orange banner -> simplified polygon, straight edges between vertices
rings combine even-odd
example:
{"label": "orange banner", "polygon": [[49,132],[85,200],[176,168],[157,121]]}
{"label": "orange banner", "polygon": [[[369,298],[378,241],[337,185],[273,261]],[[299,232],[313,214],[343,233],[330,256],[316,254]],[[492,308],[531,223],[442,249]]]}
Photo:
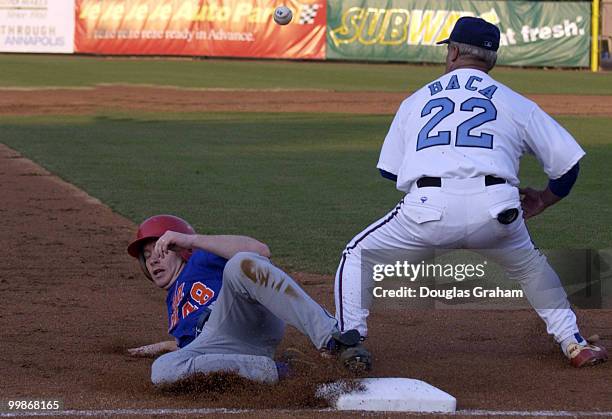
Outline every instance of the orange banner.
{"label": "orange banner", "polygon": [[[304,59],[325,59],[326,0],[288,0],[283,3],[278,0],[76,0],[75,52],[116,55],[181,55]],[[293,20],[286,26],[277,25],[273,19],[274,9],[283,4],[293,10]]]}

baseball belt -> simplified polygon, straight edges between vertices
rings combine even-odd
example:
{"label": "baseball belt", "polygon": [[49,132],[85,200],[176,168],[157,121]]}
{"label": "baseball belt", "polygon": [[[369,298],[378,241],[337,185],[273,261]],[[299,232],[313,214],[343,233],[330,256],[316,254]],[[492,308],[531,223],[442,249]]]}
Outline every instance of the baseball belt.
{"label": "baseball belt", "polygon": [[[518,218],[519,212],[518,208],[510,208],[503,211],[498,214],[497,219],[499,223],[506,225],[510,224]],[[442,179],[439,177],[423,177],[418,179],[416,183],[418,188],[429,187],[441,187],[442,183]],[[497,177],[490,175],[485,175],[485,186],[489,186],[501,184],[505,184],[507,182],[505,179]]]}
{"label": "baseball belt", "polygon": [[[417,188],[430,187],[442,187],[442,179],[439,177],[422,177],[416,181]],[[485,175],[485,186],[489,186],[506,183],[505,179],[497,177],[490,175]]]}

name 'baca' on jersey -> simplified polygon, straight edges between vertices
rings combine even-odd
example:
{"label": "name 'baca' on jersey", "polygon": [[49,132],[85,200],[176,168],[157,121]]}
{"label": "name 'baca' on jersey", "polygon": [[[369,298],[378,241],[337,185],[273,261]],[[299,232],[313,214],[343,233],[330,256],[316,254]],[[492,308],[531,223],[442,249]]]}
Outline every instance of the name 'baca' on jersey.
{"label": "name 'baca' on jersey", "polygon": [[505,179],[513,186],[519,185],[518,173],[520,157],[525,153],[535,154],[550,179],[558,179],[580,160],[585,153],[569,133],[533,102],[493,79],[486,73],[476,69],[462,68],[446,74],[417,91],[402,103],[392,123],[384,142],[377,168],[397,176],[397,189],[408,193],[413,182],[424,176],[447,178],[467,178],[492,175]]}

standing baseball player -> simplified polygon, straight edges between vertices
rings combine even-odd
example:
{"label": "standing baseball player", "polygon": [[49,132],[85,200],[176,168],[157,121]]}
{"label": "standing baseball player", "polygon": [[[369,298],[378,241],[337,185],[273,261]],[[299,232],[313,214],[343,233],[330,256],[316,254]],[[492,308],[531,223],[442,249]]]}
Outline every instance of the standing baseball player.
{"label": "standing baseball player", "polygon": [[[464,248],[491,249],[490,255],[503,266],[510,278],[519,282],[525,294],[573,366],[580,367],[607,361],[606,348],[587,341],[580,335],[576,320],[559,279],[548,263],[546,257],[535,248],[524,221],[537,215],[569,194],[579,172],[579,161],[585,154],[572,136],[534,103],[487,75],[496,62],[500,33],[497,27],[479,18],[464,17],[458,20],[449,38],[439,44],[447,44],[446,73],[405,99],[396,114],[384,142],[377,167],[383,176],[396,182],[397,189],[407,194],[392,211],[351,240],[344,251],[337,271],[335,286],[336,314],[341,330],[357,329],[363,337],[367,336],[368,309],[362,302],[362,291],[371,285],[361,283],[361,251],[369,249],[409,249],[415,256],[414,264],[422,261],[416,257],[420,250]],[[550,180],[545,190],[518,189],[519,160],[524,153],[534,153]]]}
{"label": "standing baseball player", "polygon": [[279,368],[272,358],[284,334],[285,323],[292,325],[309,337],[318,349],[338,356],[345,366],[352,370],[366,370],[370,365],[369,355],[360,344],[360,334],[355,330],[340,333],[335,319],[322,307],[309,297],[293,279],[269,261],[270,251],[266,245],[250,237],[222,235],[198,235],[185,220],[171,215],[158,215],[145,220],[139,227],[135,238],[128,247],[128,253],[138,259],[144,275],[157,286],[167,291],[168,331],[175,339],[130,350],[132,355],[155,355],[168,352],[157,359],[152,366],[152,382],[156,384],[173,382],[194,374],[218,371],[232,371],[252,380],[273,383],[279,379]]}

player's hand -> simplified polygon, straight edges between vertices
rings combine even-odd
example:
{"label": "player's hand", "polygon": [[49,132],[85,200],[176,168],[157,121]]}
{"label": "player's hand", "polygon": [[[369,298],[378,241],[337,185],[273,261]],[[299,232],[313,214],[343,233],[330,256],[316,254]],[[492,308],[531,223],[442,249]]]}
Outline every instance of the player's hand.
{"label": "player's hand", "polygon": [[154,357],[161,354],[173,351],[177,349],[175,341],[166,341],[134,348],[127,349],[128,354],[134,357]]}
{"label": "player's hand", "polygon": [[171,250],[177,252],[187,249],[191,249],[193,246],[193,242],[195,235],[179,233],[172,231],[166,231],[157,241],[153,250],[153,256],[160,258],[164,258],[167,253]]}
{"label": "player's hand", "polygon": [[535,190],[535,189],[527,187],[528,188],[520,188],[519,191],[522,196],[521,201],[523,212],[523,216],[525,220],[526,220],[539,214],[546,209],[548,205],[544,201],[544,191]]}
{"label": "player's hand", "polygon": [[156,355],[158,353],[155,351],[153,351],[151,347],[155,345],[146,345],[144,346],[135,348],[131,348],[127,350],[128,354],[134,357],[151,357]]}

